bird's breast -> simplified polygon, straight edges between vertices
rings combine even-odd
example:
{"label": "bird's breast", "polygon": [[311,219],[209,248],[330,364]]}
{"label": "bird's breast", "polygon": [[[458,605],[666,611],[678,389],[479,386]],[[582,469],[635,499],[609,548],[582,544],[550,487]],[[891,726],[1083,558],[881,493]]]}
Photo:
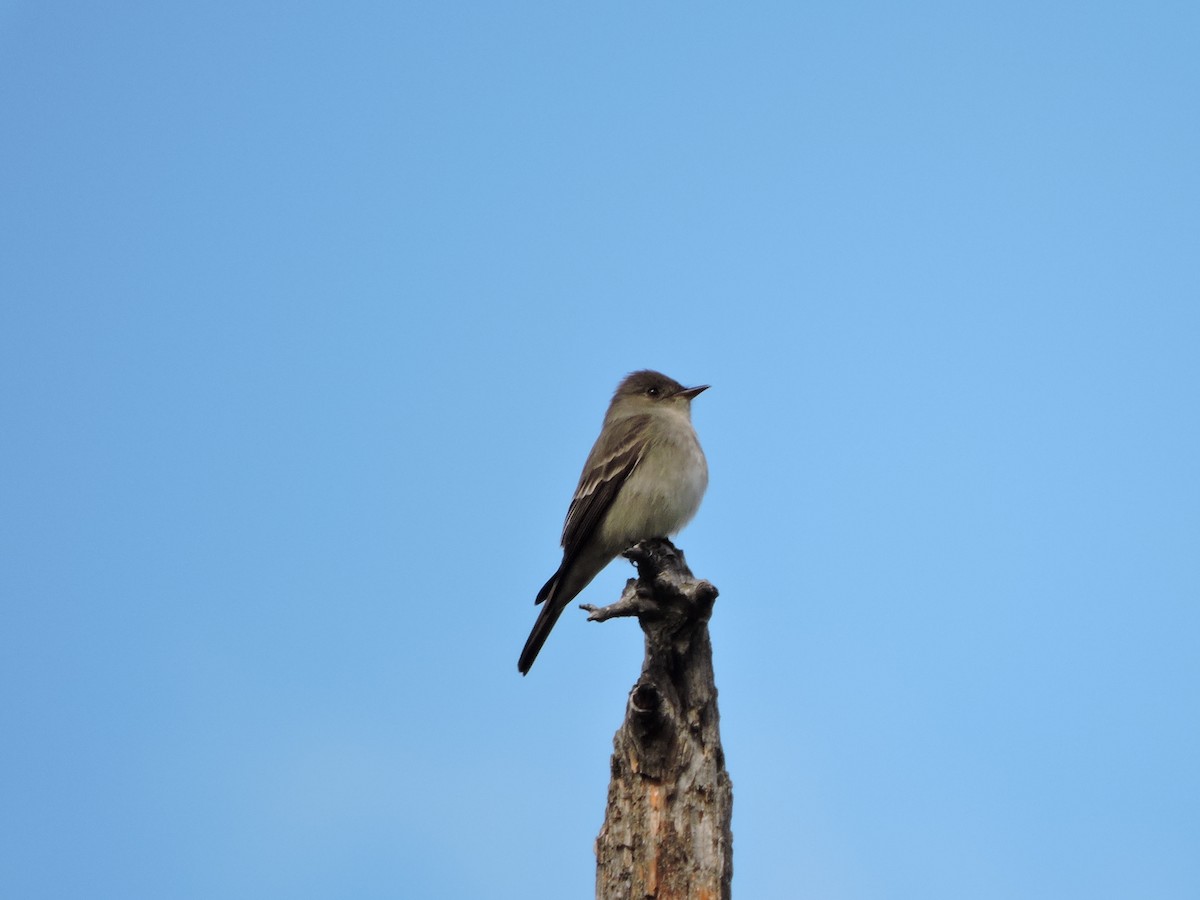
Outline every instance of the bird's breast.
{"label": "bird's breast", "polygon": [[644,539],[671,535],[682,529],[698,510],[707,486],[708,476],[706,460],[691,427],[681,433],[673,434],[649,448],[622,488],[602,526],[607,538],[615,545],[630,546]]}

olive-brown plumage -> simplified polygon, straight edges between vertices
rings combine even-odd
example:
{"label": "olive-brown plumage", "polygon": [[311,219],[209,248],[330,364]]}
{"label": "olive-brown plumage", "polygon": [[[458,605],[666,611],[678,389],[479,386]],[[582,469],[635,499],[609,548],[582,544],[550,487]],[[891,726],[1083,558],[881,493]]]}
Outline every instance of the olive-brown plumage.
{"label": "olive-brown plumage", "polygon": [[528,672],[562,611],[610,561],[641,540],[668,536],[682,529],[697,511],[708,482],[707,464],[690,419],[690,402],[709,386],[687,388],[661,373],[645,370],[632,373],[621,382],[611,400],[600,434],[587,459],[565,520],[562,538],[563,558],[560,567],[539,592],[535,602],[543,606],[517,663],[522,675]]}

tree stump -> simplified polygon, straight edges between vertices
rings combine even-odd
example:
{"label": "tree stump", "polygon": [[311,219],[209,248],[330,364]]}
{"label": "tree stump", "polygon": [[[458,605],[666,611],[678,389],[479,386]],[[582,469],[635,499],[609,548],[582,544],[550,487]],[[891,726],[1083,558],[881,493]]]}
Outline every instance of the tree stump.
{"label": "tree stump", "polygon": [[666,538],[642,542],[624,554],[638,567],[639,578],[629,580],[619,601],[603,608],[584,605],[592,622],[636,615],[645,635],[645,657],[641,674],[630,693],[624,722],[615,735],[605,821],[597,839],[596,900],[727,900],[731,895],[732,859],[732,790],[720,741],[718,707],[707,624],[718,592],[709,582],[693,578],[681,552]]}

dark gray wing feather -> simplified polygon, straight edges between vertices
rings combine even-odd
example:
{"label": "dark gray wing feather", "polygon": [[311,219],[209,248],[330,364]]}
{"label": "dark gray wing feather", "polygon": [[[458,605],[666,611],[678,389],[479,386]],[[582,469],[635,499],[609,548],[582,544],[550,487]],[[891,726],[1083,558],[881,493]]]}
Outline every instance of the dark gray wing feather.
{"label": "dark gray wing feather", "polygon": [[565,520],[562,539],[565,556],[569,559],[575,550],[585,545],[602,521],[626,481],[639,464],[646,450],[645,430],[649,422],[649,416],[641,415],[627,418],[612,425],[611,439],[593,447],[585,466]]}
{"label": "dark gray wing feather", "polygon": [[[521,654],[518,667],[523,674],[528,672],[559,616],[582,585],[572,583],[575,566],[588,557],[589,543],[629,477],[636,470],[646,451],[645,431],[650,417],[641,414],[612,424],[590,453],[565,520],[562,541],[564,552],[562,564],[540,591],[534,603],[544,604]],[[570,593],[560,596],[561,584],[568,584]],[[596,572],[592,570],[588,572],[587,581]],[[586,565],[597,563],[593,557]],[[599,566],[609,561],[601,558]],[[596,548],[591,548],[591,556],[595,554]]]}

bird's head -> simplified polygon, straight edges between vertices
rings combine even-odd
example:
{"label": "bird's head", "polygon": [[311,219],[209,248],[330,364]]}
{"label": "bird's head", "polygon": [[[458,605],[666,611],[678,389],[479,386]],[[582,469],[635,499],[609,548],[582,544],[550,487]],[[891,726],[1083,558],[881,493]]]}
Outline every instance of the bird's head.
{"label": "bird's head", "polygon": [[687,388],[678,382],[658,372],[650,370],[641,370],[627,375],[618,386],[613,396],[612,403],[614,407],[618,405],[633,412],[641,412],[656,408],[676,408],[686,414],[690,409],[690,401],[710,386],[704,385]]}

